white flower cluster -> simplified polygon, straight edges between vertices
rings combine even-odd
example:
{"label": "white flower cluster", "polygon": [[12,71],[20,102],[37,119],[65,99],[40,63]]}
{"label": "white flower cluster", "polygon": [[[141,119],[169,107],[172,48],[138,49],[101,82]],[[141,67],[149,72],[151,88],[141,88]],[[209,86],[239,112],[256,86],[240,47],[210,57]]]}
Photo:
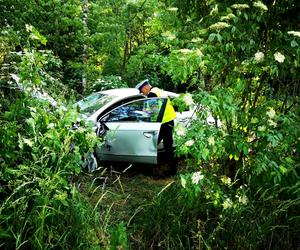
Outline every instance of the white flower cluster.
{"label": "white flower cluster", "polygon": [[277,123],[271,119],[274,119],[276,115],[276,114],[275,110],[273,108],[269,108],[269,109],[266,113],[269,118],[268,121],[269,125],[275,128],[277,125]]}
{"label": "white flower cluster", "polygon": [[269,118],[268,122],[270,126],[276,128],[277,127],[277,123],[270,119]]}
{"label": "white flower cluster", "polygon": [[269,118],[272,119],[275,117],[276,113],[274,109],[273,108],[269,108],[269,109],[266,113]]}
{"label": "white flower cluster", "polygon": [[249,8],[249,5],[247,4],[233,4],[231,7],[235,9],[241,10]]}
{"label": "white flower cluster", "polygon": [[185,142],[185,146],[189,147],[193,145],[195,141],[191,139],[192,140],[189,140]]}
{"label": "white flower cluster", "polygon": [[194,38],[190,41],[194,43],[200,42],[204,39],[198,38]]}
{"label": "white flower cluster", "polygon": [[174,7],[169,8],[166,10],[170,11],[174,11],[174,12],[178,11],[178,8]]}
{"label": "white flower cluster", "polygon": [[210,146],[214,146],[215,145],[215,141],[213,136],[209,136],[208,139],[208,143]]}
{"label": "white flower cluster", "polygon": [[247,205],[248,201],[248,199],[246,195],[244,194],[243,193],[240,197],[240,195],[236,195],[236,197],[238,200],[238,202],[244,204],[242,205]]}
{"label": "white flower cluster", "polygon": [[260,62],[264,60],[264,53],[259,51],[255,53],[254,57],[255,61]]}
{"label": "white flower cluster", "polygon": [[185,103],[185,104],[189,106],[194,104],[194,102],[191,94],[190,93],[186,93],[185,95],[184,93],[183,100]]}
{"label": "white flower cluster", "polygon": [[274,55],[275,60],[280,63],[283,63],[285,59],[285,56],[279,52],[276,52]]}
{"label": "white flower cluster", "polygon": [[186,134],[186,129],[183,125],[179,124],[175,127],[175,129],[176,135],[179,136],[185,136]]}
{"label": "white flower cluster", "polygon": [[231,183],[231,178],[226,176],[223,176],[221,179],[222,183],[226,185],[230,185]]}
{"label": "white flower cluster", "polygon": [[55,127],[55,124],[53,123],[49,123],[47,127],[49,129],[51,129]]}
{"label": "white flower cluster", "polygon": [[222,205],[224,209],[227,209],[232,207],[233,203],[231,199],[230,198],[226,198],[226,199],[223,203]]}
{"label": "white flower cluster", "polygon": [[192,176],[192,183],[196,185],[200,182],[198,181],[201,181],[204,177],[205,176],[201,174],[201,171],[197,171],[199,172],[194,172]]}
{"label": "white flower cluster", "polygon": [[253,5],[255,7],[260,9],[264,11],[268,11],[268,7],[263,3],[260,1],[256,1],[258,2],[254,2]]}
{"label": "white flower cluster", "polygon": [[231,26],[232,25],[227,24],[229,23],[223,22],[218,22],[210,26],[209,27],[210,30],[214,30],[219,31],[225,28],[227,28]]}
{"label": "white flower cluster", "polygon": [[300,37],[300,31],[289,31],[286,33],[293,35],[297,37]]}
{"label": "white flower cluster", "polygon": [[172,32],[168,31],[165,31],[167,32],[162,33],[162,35],[171,41],[176,39],[176,34],[175,36]]}
{"label": "white flower cluster", "polygon": [[192,53],[194,51],[189,49],[183,48],[185,49],[181,49],[178,51],[184,54]]}
{"label": "white flower cluster", "polygon": [[222,21],[227,21],[232,19],[236,17],[234,14],[231,13],[225,16],[223,16],[219,19]]}

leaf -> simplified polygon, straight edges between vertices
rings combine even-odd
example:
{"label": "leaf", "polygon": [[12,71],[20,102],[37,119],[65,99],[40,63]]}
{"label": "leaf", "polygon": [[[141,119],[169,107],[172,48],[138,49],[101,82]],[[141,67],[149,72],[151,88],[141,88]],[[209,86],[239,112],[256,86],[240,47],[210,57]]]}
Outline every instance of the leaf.
{"label": "leaf", "polygon": [[204,160],[207,160],[209,155],[209,150],[206,148],[205,147],[202,151],[202,155],[201,155]]}
{"label": "leaf", "polygon": [[82,167],[78,166],[74,168],[75,173],[78,174],[81,172],[81,168]]}
{"label": "leaf", "polygon": [[35,120],[31,117],[27,119],[26,118],[26,123],[30,126],[34,133],[35,134],[36,127],[35,126]]}
{"label": "leaf", "polygon": [[243,147],[243,152],[246,156],[249,152],[249,149],[245,144]]}
{"label": "leaf", "polygon": [[46,45],[47,41],[47,39],[36,30],[33,26],[29,25],[26,24],[26,28],[27,32],[31,32],[30,36],[29,36],[32,40],[36,40],[40,42],[42,45]]}
{"label": "leaf", "polygon": [[294,160],[290,157],[286,157],[285,159],[286,163],[290,164],[294,164]]}
{"label": "leaf", "polygon": [[298,46],[298,43],[294,40],[292,40],[291,43],[291,47],[294,48]]}
{"label": "leaf", "polygon": [[281,165],[280,164],[279,169],[282,174],[286,174],[287,173],[287,169],[283,166]]}
{"label": "leaf", "polygon": [[252,120],[250,122],[253,124],[255,124],[259,122],[258,118],[254,117],[250,119]]}
{"label": "leaf", "polygon": [[237,161],[239,160],[239,157],[236,155],[234,155],[234,160]]}
{"label": "leaf", "polygon": [[181,185],[184,189],[186,186],[186,182],[187,184],[186,180],[182,174],[180,177],[181,183]]}
{"label": "leaf", "polygon": [[241,92],[245,89],[245,85],[246,86],[244,81],[242,80],[238,80],[238,82],[236,86],[236,90],[239,92]]}
{"label": "leaf", "polygon": [[208,38],[210,40],[208,41],[213,41],[215,39],[216,35],[215,33],[211,33]]}

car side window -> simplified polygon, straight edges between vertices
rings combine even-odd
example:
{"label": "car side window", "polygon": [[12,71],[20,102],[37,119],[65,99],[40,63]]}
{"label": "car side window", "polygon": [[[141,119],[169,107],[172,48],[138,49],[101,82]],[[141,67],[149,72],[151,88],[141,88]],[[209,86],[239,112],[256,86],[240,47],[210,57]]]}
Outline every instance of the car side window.
{"label": "car side window", "polygon": [[118,107],[126,103],[133,102],[131,101],[137,100],[144,99],[147,97],[140,95],[142,96],[137,96],[129,97],[118,102],[110,106],[97,117],[97,121],[98,120],[102,117],[103,117],[103,115],[108,113],[112,110],[113,110]]}
{"label": "car side window", "polygon": [[148,98],[128,103],[117,108],[108,113],[105,120],[107,122],[161,122],[164,109],[165,108],[166,98]]}

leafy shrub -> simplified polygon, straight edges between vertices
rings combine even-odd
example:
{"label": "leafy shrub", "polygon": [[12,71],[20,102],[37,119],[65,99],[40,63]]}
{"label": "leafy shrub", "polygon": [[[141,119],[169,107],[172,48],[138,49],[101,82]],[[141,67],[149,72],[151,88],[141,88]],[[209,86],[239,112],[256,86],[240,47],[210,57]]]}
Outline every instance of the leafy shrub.
{"label": "leafy shrub", "polygon": [[70,107],[66,108],[58,102],[54,104],[47,98],[43,98],[35,93],[44,93],[45,86],[51,84],[54,89],[57,80],[53,81],[48,77],[47,65],[48,59],[43,52],[35,49],[26,49],[15,62],[10,62],[10,70],[14,69],[13,81],[9,80],[11,75],[7,73],[0,83],[1,96],[6,96],[1,100],[0,139],[2,147],[0,154],[0,194],[1,198],[0,209],[0,246],[6,249],[28,248],[33,249],[60,248],[69,249],[97,247],[108,244],[105,239],[97,236],[103,234],[99,225],[100,218],[80,196],[75,185],[76,175],[80,174],[83,157],[92,151],[98,140],[89,124],[82,124],[81,128],[74,130],[73,125],[80,116]]}
{"label": "leafy shrub", "polygon": [[[164,61],[163,68],[174,81],[191,84],[196,83],[199,87],[193,94],[194,101],[198,106],[197,117],[186,130],[178,127],[175,131],[177,146],[177,154],[186,156],[186,166],[180,174],[179,183],[171,187],[150,205],[135,220],[147,222],[141,236],[145,239],[145,249],[153,244],[169,248],[189,249],[193,248],[224,249],[262,249],[266,248],[279,249],[285,248],[292,249],[297,248],[299,244],[297,237],[299,218],[296,213],[300,208],[299,191],[299,175],[300,171],[299,156],[300,121],[299,116],[299,82],[295,73],[299,68],[299,48],[295,43],[299,36],[289,36],[297,33],[275,28],[272,24],[272,13],[288,10],[279,5],[269,6],[259,1],[251,4],[237,4],[231,5],[219,3],[213,7],[208,7],[210,14],[199,21],[200,27],[194,34],[198,36],[198,43],[191,42],[184,48],[174,48]],[[215,119],[215,124],[208,125],[206,121],[210,113]],[[179,66],[181,61],[189,62],[183,66]],[[262,30],[266,36],[260,36]]]}
{"label": "leafy shrub", "polygon": [[105,76],[100,79],[97,79],[94,83],[89,85],[87,91],[88,92],[93,92],[105,90],[110,89],[119,88],[123,88],[128,87],[127,83],[123,81],[122,80],[120,77],[116,76]]}

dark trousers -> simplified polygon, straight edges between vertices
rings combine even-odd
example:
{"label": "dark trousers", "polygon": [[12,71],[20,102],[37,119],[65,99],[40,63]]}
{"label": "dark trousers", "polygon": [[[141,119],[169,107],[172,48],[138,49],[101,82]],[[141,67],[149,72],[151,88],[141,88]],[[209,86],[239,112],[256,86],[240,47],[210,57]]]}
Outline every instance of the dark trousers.
{"label": "dark trousers", "polygon": [[172,136],[174,126],[174,122],[172,119],[172,121],[162,124],[161,127],[159,134],[158,140],[158,144],[160,143],[163,138],[163,144],[166,151],[166,156],[168,160],[169,164],[170,172],[171,174],[175,174],[177,170],[177,165],[175,161],[173,145],[173,134]]}

